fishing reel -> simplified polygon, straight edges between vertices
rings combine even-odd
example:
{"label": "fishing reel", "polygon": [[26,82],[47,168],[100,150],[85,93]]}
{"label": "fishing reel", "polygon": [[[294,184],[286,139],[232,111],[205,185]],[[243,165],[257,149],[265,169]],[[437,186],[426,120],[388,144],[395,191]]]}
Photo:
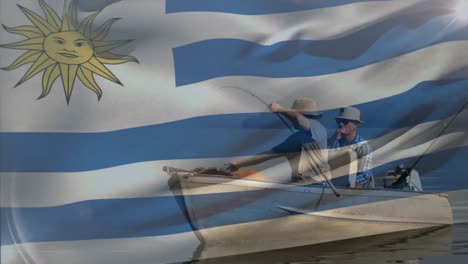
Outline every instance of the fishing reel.
{"label": "fishing reel", "polygon": [[411,173],[413,169],[411,168],[407,168],[404,164],[400,164],[396,166],[394,170],[390,171],[388,171],[384,179],[384,188],[400,189],[404,189],[408,184],[409,183],[405,180],[411,175]]}
{"label": "fishing reel", "polygon": [[384,179],[384,187],[392,189],[398,189],[410,191],[423,191],[422,185],[420,180],[419,173],[414,169],[410,167],[407,167],[403,164],[398,164],[393,171],[388,171]]}

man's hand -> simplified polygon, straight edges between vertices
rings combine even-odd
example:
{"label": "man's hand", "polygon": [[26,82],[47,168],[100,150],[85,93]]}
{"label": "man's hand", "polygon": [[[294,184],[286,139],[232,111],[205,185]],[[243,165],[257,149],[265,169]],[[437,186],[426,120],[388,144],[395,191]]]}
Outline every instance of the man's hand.
{"label": "man's hand", "polygon": [[335,131],[334,136],[335,140],[338,141],[343,137],[342,129],[340,128],[339,128]]}
{"label": "man's hand", "polygon": [[271,112],[282,112],[283,107],[280,104],[276,103],[271,103],[268,107]]}
{"label": "man's hand", "polygon": [[240,168],[242,167],[240,162],[238,161],[230,161],[224,164],[228,166],[226,169],[228,171],[236,171]]}
{"label": "man's hand", "polygon": [[364,188],[363,185],[360,184],[356,182],[354,188],[357,189],[363,189]]}

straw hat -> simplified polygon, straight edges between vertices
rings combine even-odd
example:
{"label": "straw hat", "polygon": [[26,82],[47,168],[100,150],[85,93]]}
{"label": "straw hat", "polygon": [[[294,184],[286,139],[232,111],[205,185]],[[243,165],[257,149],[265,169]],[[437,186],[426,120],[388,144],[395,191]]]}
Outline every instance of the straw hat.
{"label": "straw hat", "polygon": [[291,108],[292,109],[299,112],[307,117],[320,118],[322,117],[322,113],[317,111],[318,110],[317,103],[313,99],[305,97],[300,97],[295,100]]}
{"label": "straw hat", "polygon": [[360,110],[354,107],[344,107],[339,110],[339,115],[334,119],[345,119],[350,120],[357,121],[361,123],[365,123],[361,120],[360,111]]}

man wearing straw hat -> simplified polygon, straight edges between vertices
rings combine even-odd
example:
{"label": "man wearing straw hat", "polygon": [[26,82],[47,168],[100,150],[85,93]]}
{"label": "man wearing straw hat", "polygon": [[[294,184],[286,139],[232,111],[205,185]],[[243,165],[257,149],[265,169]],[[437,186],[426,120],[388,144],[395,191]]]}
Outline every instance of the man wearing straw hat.
{"label": "man wearing straw hat", "polygon": [[369,143],[359,135],[357,131],[360,124],[364,123],[361,119],[360,111],[354,107],[344,107],[339,110],[339,115],[335,118],[338,127],[335,133],[329,140],[329,146],[333,149],[351,148],[356,153],[358,161],[358,171],[356,174],[355,182],[350,182],[351,187],[358,188],[364,188],[373,187],[372,166],[372,149]]}
{"label": "man wearing straw hat", "polygon": [[291,178],[292,182],[311,183],[320,182],[331,178],[330,175],[328,161],[327,138],[326,130],[322,124],[318,121],[323,115],[317,111],[317,103],[311,98],[302,97],[296,99],[291,108],[288,108],[276,103],[269,104],[270,111],[280,114],[288,118],[292,123],[296,131],[284,141],[272,149],[247,159],[236,161],[230,161],[226,163],[228,170],[234,171],[242,167],[254,165],[274,158],[283,157],[287,157],[292,173]]}

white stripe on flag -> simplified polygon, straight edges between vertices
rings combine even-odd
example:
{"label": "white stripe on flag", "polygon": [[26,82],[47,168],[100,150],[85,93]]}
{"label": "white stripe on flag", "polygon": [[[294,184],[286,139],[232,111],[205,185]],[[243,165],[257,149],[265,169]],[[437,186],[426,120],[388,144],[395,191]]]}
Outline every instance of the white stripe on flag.
{"label": "white stripe on flag", "polygon": [[[189,12],[169,14],[164,22],[171,26],[175,25],[180,32],[187,32],[176,39],[175,47],[202,40],[220,38],[231,38],[247,40],[264,45],[269,45],[277,42],[296,39],[330,39],[347,34],[382,20],[405,10],[410,7],[423,3],[425,0],[406,0],[402,1],[370,2],[353,3],[349,5],[296,12],[252,16],[207,12]],[[200,29],[187,31],[187,24],[192,28]]]}
{"label": "white stripe on flag", "polygon": [[[465,51],[468,47],[468,41],[456,41],[436,45],[391,59],[354,70],[332,74],[310,77],[288,78],[272,78],[244,76],[240,77],[222,77],[195,84],[180,87],[180,89],[196,90],[208,87],[220,89],[224,86],[236,86],[252,91],[267,102],[278,101],[283,102],[288,99],[292,102],[297,96],[307,96],[315,98],[322,110],[338,108],[343,106],[363,103],[395,95],[407,91],[423,81],[438,80],[449,78],[463,78],[468,76],[468,71],[456,72],[468,66],[468,55]],[[251,107],[251,101],[243,101],[246,103],[240,108],[236,110],[240,112],[248,112]]]}
{"label": "white stripe on flag", "polygon": [[27,264],[32,263],[43,264],[60,264],[64,263],[71,264],[93,263],[108,264],[112,264],[145,263],[149,264],[162,263],[181,262],[190,260],[197,247],[199,242],[193,233],[189,232],[174,235],[150,237],[127,238],[113,239],[86,240],[48,242],[26,243],[20,243],[15,245],[1,246],[1,264]]}

